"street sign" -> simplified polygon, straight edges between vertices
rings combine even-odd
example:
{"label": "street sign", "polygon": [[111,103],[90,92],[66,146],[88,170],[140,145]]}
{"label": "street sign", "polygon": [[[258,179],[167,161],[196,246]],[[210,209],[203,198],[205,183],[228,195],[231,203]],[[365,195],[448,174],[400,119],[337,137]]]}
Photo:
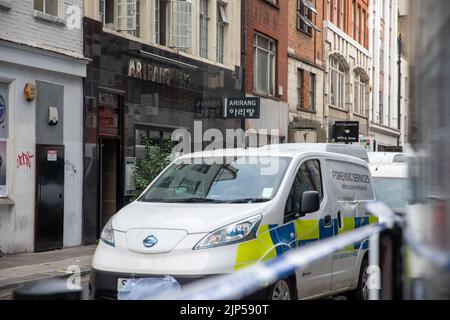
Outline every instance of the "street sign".
{"label": "street sign", "polygon": [[260,119],[260,98],[256,97],[241,97],[239,98],[224,98],[224,117],[234,119]]}
{"label": "street sign", "polygon": [[359,142],[359,121],[336,121],[333,127],[333,138],[335,142],[342,143],[354,143]]}

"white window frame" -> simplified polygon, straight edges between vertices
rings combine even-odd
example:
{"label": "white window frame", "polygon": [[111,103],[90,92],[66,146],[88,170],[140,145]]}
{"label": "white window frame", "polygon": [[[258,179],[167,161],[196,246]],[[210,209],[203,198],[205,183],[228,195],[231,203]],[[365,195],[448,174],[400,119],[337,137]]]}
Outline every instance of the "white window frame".
{"label": "white window frame", "polygon": [[137,0],[117,0],[117,29],[120,32],[126,32],[131,34],[136,32],[137,24]]}
{"label": "white window frame", "polygon": [[105,25],[106,17],[106,0],[99,0],[99,15],[100,21],[101,21],[103,25]]}
{"label": "white window frame", "polygon": [[209,0],[199,0],[199,55],[204,58],[208,58],[209,28],[209,18],[208,14],[209,6]]}
{"label": "white window frame", "polygon": [[[255,93],[256,93],[268,96],[276,96],[276,58],[277,48],[275,40],[258,33],[255,33],[254,40],[254,89]],[[268,91],[264,92],[258,89],[258,77],[259,75],[257,67],[259,63],[258,58],[258,53],[260,51],[268,55],[268,65],[266,66],[267,78],[267,87]],[[267,40],[269,45],[269,49],[262,47],[258,45],[258,39],[261,38]]]}
{"label": "white window frame", "polygon": [[[47,7],[47,2],[52,0],[34,0],[34,10],[36,10],[46,14],[54,16],[59,17],[59,15],[60,5],[59,0],[55,0],[56,6],[56,14],[54,13],[48,12]],[[40,10],[36,8],[37,4],[38,1],[42,1],[42,10]]]}
{"label": "white window frame", "polygon": [[363,78],[363,77],[360,72],[356,71],[354,73],[354,112],[361,115],[366,116],[366,99],[365,101],[366,95],[366,83]]}
{"label": "white window frame", "polygon": [[[180,0],[176,1],[170,1],[171,8],[170,21],[170,37],[171,41],[170,42],[172,46],[181,50],[187,50],[191,48],[192,14],[192,1],[185,1]],[[185,18],[183,22],[181,18]]]}
{"label": "white window frame", "polygon": [[[330,58],[330,105],[337,108],[345,110],[346,109],[345,102],[345,81],[346,71],[343,63],[339,61],[336,57],[332,56]],[[336,92],[333,93],[333,87],[336,87]],[[334,84],[334,74],[336,79],[336,84]]]}

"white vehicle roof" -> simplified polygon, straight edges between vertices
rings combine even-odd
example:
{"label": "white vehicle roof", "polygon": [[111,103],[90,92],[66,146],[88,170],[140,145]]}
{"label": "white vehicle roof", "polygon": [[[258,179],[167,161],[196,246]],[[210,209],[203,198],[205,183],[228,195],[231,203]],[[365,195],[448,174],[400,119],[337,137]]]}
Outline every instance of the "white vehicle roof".
{"label": "white vehicle roof", "polygon": [[407,163],[391,163],[389,164],[370,164],[369,166],[371,173],[374,178],[407,178],[408,176],[408,167]]}
{"label": "white vehicle roof", "polygon": [[405,163],[407,159],[407,154],[405,153],[382,152],[381,152],[369,152],[368,154],[369,162],[372,163],[380,164],[399,163]]}
{"label": "white vehicle roof", "polygon": [[345,156],[358,161],[362,160],[368,162],[367,152],[363,147],[357,146],[334,144],[275,144],[258,148],[238,149],[224,149],[209,151],[204,151],[185,155],[180,159],[185,159],[195,157],[220,157],[243,156],[277,156],[294,157],[306,153],[334,153],[340,155]]}

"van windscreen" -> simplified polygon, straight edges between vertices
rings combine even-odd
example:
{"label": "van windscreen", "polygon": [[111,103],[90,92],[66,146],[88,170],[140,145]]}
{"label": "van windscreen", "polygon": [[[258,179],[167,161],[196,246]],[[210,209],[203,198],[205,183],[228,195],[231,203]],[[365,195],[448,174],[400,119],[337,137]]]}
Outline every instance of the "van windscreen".
{"label": "van windscreen", "polygon": [[271,200],[276,194],[291,160],[287,157],[246,156],[229,159],[205,158],[191,158],[181,160],[171,165],[140,198],[139,201],[148,202],[177,203],[246,203],[265,202]]}

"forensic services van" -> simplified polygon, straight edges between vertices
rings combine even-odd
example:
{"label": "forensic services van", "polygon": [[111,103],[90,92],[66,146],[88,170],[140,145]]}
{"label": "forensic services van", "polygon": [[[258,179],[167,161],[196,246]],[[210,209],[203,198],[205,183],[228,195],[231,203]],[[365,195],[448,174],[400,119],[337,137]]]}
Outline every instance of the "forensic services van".
{"label": "forensic services van", "polygon": [[[351,155],[356,148],[326,144],[287,144],[248,149],[232,149],[201,152],[183,156],[171,163],[151,184],[138,199],[121,210],[106,224],[92,262],[90,288],[93,298],[116,299],[136,279],[150,280],[152,284],[146,293],[149,298],[159,292],[150,292],[152,288],[162,289],[167,283],[183,286],[196,280],[235,272],[252,265],[280,257],[289,250],[302,248],[315,242],[330,238],[378,221],[366,211],[366,204],[375,200],[373,182],[367,162]],[[315,262],[286,279],[281,279],[260,293],[264,299],[309,299],[323,297],[345,292],[357,299],[367,299],[366,272],[368,261],[368,241],[362,241]]]}

